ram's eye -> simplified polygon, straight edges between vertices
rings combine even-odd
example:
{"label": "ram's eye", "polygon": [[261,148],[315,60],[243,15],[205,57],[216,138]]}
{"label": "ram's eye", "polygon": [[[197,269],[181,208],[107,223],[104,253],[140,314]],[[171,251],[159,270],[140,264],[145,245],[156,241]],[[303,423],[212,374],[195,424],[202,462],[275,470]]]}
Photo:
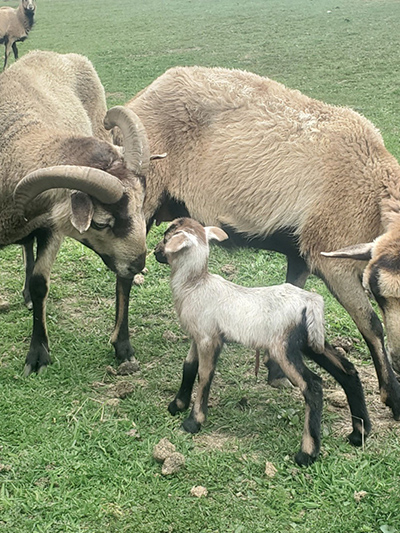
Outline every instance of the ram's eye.
{"label": "ram's eye", "polygon": [[107,223],[102,223],[96,222],[93,220],[92,219],[91,226],[92,228],[99,231],[103,230],[108,227],[110,227],[111,226]]}

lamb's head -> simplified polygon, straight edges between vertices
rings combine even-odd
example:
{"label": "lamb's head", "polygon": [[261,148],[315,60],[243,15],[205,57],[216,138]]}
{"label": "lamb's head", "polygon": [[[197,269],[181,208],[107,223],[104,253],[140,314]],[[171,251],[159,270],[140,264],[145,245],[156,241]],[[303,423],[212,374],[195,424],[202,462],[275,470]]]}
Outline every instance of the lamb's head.
{"label": "lamb's head", "polygon": [[322,253],[326,256],[347,259],[368,261],[363,274],[363,285],[367,293],[374,298],[382,312],[387,337],[389,352],[392,362],[393,368],[400,374],[400,224],[396,227],[392,226],[391,230],[378,237],[374,242],[351,246],[329,253]]}
{"label": "lamb's head", "polygon": [[195,220],[188,218],[180,218],[173,221],[165,232],[164,237],[157,245],[154,252],[157,260],[161,263],[168,263],[174,268],[178,268],[182,264],[186,271],[199,272],[203,270],[207,267],[209,252],[208,242],[212,240],[222,241],[228,238],[228,235],[221,229],[217,227],[204,227]]}
{"label": "lamb's head", "polygon": [[[131,278],[144,267],[146,252],[146,225],[143,210],[145,187],[144,175],[149,165],[148,143],[143,127],[134,114],[129,111],[121,116],[126,140],[123,157],[117,148],[106,142],[91,138],[70,137],[57,142],[58,149],[65,155],[62,161],[67,162],[69,157],[84,163],[79,165],[62,165],[39,169],[25,176],[16,187],[14,196],[17,209],[28,214],[31,201],[41,194],[48,195],[49,189],[63,189],[62,193],[56,193],[51,196],[49,217],[54,227],[64,235],[72,237],[95,251],[103,260],[108,267],[122,277]],[[114,125],[114,113],[111,109],[107,118]]]}
{"label": "lamb's head", "polygon": [[33,15],[36,9],[36,0],[21,0],[21,4],[24,10],[27,14],[29,14]]}

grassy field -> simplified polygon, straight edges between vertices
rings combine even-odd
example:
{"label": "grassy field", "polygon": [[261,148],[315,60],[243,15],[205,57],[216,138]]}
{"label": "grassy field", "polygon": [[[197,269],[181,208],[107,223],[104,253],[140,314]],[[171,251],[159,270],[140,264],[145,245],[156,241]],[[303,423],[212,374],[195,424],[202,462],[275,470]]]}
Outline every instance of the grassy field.
{"label": "grassy field", "polygon": [[[367,350],[351,320],[318,279],[311,279],[306,287],[322,293],[326,300],[328,338],[349,337],[353,347],[350,353],[363,378],[374,427],[364,449],[353,449],[343,438],[350,429],[349,412],[336,401],[336,386],[326,375],[322,451],[320,459],[308,469],[297,469],[292,458],[300,443],[304,409],[298,391],[278,391],[266,386],[266,370],[254,377],[254,354],[235,345],[225,347],[212,390],[208,422],[199,435],[189,436],[179,430],[182,418],[172,418],[165,409],[180,384],[181,364],[189,345],[176,320],[170,297],[168,270],[149,256],[144,284],[134,288],[129,321],[141,372],[125,377],[109,375],[106,366],[115,364],[109,339],[114,320],[114,277],[93,253],[73,241],[65,242],[53,270],[47,314],[53,364],[42,376],[21,377],[31,329],[31,315],[24,307],[21,295],[23,276],[20,249],[12,246],[0,252],[0,295],[10,302],[10,310],[0,315],[0,530],[9,533],[51,532],[130,533],[255,533],[259,532],[400,533],[400,425],[392,421],[390,411],[380,404],[375,375]],[[138,0],[38,0],[37,22],[28,40],[19,46],[21,55],[34,48],[83,53],[92,60],[106,88],[109,105],[123,103],[171,66],[195,64],[242,68],[270,77],[333,104],[351,106],[373,121],[381,130],[389,150],[400,159],[399,125],[400,81],[400,2],[393,0]],[[212,248],[211,270],[245,285],[266,285],[284,281],[285,264],[281,256],[263,251],[228,251]],[[163,436],[169,438],[186,458],[186,465],[178,474],[164,478],[151,450]],[[125,399],[118,398],[117,385],[126,381],[133,390]],[[206,486],[209,495],[198,499],[190,494],[192,486]],[[164,228],[157,228],[149,236],[149,250],[154,247]],[[277,468],[274,478],[264,474],[267,460]]]}

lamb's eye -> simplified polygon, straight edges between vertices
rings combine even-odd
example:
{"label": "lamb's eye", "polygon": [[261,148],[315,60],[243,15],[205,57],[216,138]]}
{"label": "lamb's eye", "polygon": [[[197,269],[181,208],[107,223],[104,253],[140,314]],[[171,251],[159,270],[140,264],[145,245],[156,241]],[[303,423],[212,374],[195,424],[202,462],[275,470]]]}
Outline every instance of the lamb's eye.
{"label": "lamb's eye", "polygon": [[110,226],[108,223],[102,223],[96,222],[93,220],[92,219],[91,226],[92,228],[96,230],[101,231]]}

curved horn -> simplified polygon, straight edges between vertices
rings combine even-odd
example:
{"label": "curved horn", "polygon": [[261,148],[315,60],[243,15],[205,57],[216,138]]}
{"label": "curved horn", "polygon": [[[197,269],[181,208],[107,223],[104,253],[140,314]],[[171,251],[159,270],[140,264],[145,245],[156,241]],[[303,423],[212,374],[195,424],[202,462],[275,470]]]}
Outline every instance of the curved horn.
{"label": "curved horn", "polygon": [[120,200],[124,192],[124,188],[119,179],[104,171],[92,167],[64,165],[38,169],[28,174],[19,182],[14,191],[14,200],[17,207],[22,211],[27,204],[39,194],[49,189],[60,188],[75,189],[86,193],[104,203],[110,204],[115,203]]}
{"label": "curved horn", "polygon": [[124,158],[128,169],[133,170],[136,174],[145,176],[149,167],[150,157],[150,153],[146,131],[139,117],[131,109],[121,106],[114,106],[108,110],[104,120],[104,127],[109,130],[116,126],[120,128],[123,136],[123,143],[125,151]]}

